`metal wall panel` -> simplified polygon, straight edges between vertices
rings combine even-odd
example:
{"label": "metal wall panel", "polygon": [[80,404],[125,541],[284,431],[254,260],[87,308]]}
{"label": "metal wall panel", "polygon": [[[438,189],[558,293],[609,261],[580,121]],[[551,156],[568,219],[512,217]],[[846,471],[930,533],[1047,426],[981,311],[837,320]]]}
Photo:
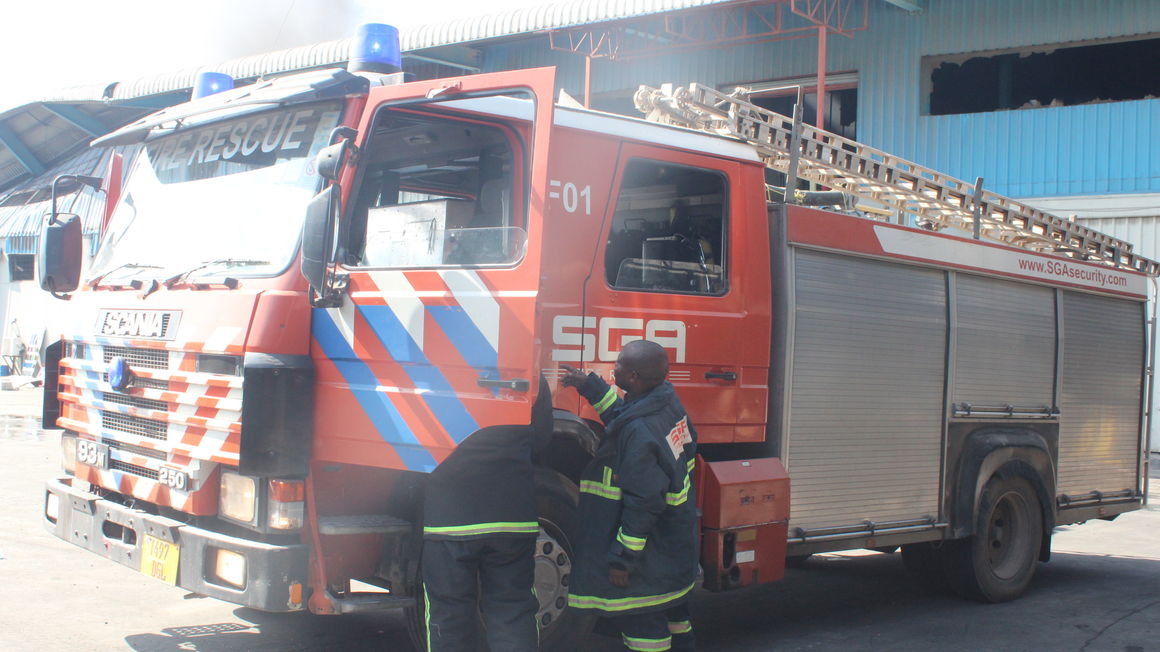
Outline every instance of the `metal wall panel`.
{"label": "metal wall panel", "polygon": [[1065,291],[1062,298],[1063,317],[1063,364],[1061,382],[1061,414],[1058,492],[1075,496],[1098,490],[1106,492],[1135,488],[1137,484],[1138,459],[1144,343],[1142,304],[1111,298]]}
{"label": "metal wall panel", "polygon": [[[946,116],[924,116],[922,57],[1066,43],[1160,32],[1160,3],[1153,0],[941,0],[924,4],[924,11],[912,15],[885,2],[870,2],[869,29],[847,38],[834,36],[828,40],[827,71],[859,73],[857,136],[859,141],[969,181],[982,175],[987,189],[1014,197],[1160,191],[1160,148],[1153,146],[1160,131],[1160,99]],[[624,61],[594,60],[592,84],[594,93],[627,92],[643,84],[700,82],[713,85],[816,75],[817,55],[815,37],[672,53]],[[505,69],[565,60],[567,87],[574,92],[583,85],[581,56],[547,50],[545,38],[488,47],[487,69]]]}
{"label": "metal wall panel", "polygon": [[956,338],[953,395],[953,402],[987,406],[1054,407],[1055,363],[1056,359],[1055,338],[1056,325],[1054,291],[1049,288],[959,273],[955,282]]}
{"label": "metal wall panel", "polygon": [[794,256],[795,309],[787,454],[785,460],[792,479],[791,527],[816,528],[937,516],[942,444],[946,332],[946,292],[943,272],[800,250]]}

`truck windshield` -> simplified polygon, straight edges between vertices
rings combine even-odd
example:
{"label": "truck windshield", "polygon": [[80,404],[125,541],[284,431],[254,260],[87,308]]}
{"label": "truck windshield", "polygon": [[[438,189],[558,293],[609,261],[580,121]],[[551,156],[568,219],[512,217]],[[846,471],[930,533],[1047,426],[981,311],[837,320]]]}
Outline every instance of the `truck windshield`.
{"label": "truck windshield", "polygon": [[256,113],[179,132],[149,143],[131,167],[122,196],[112,217],[90,271],[90,279],[105,275],[124,279],[136,276],[161,277],[182,271],[194,276],[221,274],[224,268],[212,261],[245,261],[247,265],[229,264],[230,276],[270,275],[284,270],[294,256],[306,205],[316,191],[319,179],[313,165],[314,156],[325,144],[341,113],[341,102],[327,102]]}

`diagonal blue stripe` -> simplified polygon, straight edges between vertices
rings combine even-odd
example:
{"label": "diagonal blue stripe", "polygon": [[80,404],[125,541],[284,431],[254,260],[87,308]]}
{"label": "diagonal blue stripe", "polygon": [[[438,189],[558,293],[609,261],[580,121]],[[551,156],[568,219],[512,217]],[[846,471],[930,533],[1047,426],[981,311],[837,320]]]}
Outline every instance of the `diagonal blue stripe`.
{"label": "diagonal blue stripe", "polygon": [[390,402],[389,398],[374,390],[379,382],[368,366],[358,358],[324,309],[316,309],[312,326],[313,334],[326,356],[332,360],[384,441],[394,446],[400,457],[409,470],[432,471],[436,465],[434,458],[417,440],[403,417]]}
{"label": "diagonal blue stripe", "polygon": [[430,362],[408,333],[390,306],[358,306],[364,317],[388,352],[396,361],[401,360],[400,355],[407,355],[411,363],[401,365],[416,389],[425,390],[421,397],[455,442],[460,442],[478,429],[478,424],[457,396],[455,391],[437,367]]}
{"label": "diagonal blue stripe", "polygon": [[428,308],[428,312],[433,316],[440,327],[448,336],[460,354],[472,367],[482,371],[498,370],[498,354],[462,307],[456,306],[433,306]]}

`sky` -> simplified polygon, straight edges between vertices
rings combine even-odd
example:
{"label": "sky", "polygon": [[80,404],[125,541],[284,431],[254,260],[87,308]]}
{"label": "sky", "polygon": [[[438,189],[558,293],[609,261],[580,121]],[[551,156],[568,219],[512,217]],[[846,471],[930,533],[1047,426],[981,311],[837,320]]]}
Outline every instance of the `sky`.
{"label": "sky", "polygon": [[229,59],[341,38],[353,34],[355,27],[362,22],[386,22],[402,29],[457,18],[543,4],[545,0],[243,0],[15,0],[0,4],[0,112],[40,98],[56,90],[77,86],[104,86],[112,82],[168,73]]}

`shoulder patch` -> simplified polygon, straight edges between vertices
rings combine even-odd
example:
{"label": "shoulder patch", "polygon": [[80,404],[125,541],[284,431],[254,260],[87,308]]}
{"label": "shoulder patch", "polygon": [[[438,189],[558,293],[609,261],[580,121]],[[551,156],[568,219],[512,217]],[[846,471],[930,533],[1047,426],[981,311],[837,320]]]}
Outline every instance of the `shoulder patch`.
{"label": "shoulder patch", "polygon": [[680,457],[684,450],[685,445],[692,443],[692,439],[686,415],[672,428],[666,436],[666,440],[675,459]]}

